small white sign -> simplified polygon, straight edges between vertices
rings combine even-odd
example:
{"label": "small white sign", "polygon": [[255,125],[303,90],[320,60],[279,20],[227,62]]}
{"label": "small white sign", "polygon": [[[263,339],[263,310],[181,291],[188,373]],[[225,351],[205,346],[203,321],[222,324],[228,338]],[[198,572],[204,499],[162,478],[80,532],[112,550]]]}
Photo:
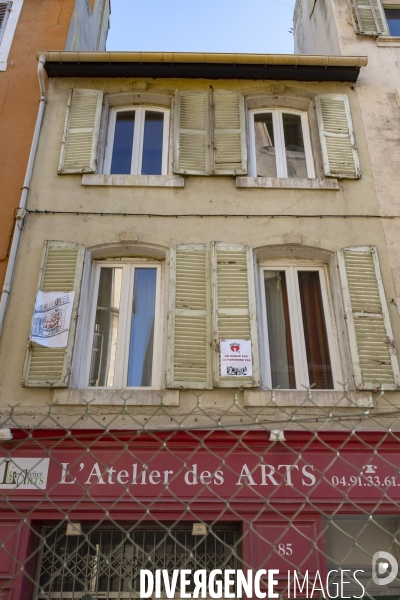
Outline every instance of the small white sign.
{"label": "small white sign", "polygon": [[6,458],[0,459],[0,489],[46,489],[50,458],[17,458]]}
{"label": "small white sign", "polygon": [[241,377],[252,376],[252,363],[251,340],[229,339],[227,340],[220,340],[221,370],[221,376],[234,376]]}
{"label": "small white sign", "polygon": [[67,346],[73,304],[74,300],[75,292],[46,292],[38,291],[37,293],[31,327],[30,340],[46,347],[57,348],[62,348]]}

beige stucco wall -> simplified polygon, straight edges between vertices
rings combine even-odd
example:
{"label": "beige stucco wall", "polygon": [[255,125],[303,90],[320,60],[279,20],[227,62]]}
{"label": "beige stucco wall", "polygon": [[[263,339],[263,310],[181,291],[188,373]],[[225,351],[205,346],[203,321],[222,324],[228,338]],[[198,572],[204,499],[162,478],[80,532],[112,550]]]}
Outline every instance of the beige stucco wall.
{"label": "beige stucco wall", "polygon": [[[133,187],[83,187],[81,175],[58,176],[57,170],[68,96],[71,87],[103,89],[107,92],[132,90],[132,80],[77,80],[59,79],[50,81],[49,97],[42,129],[29,199],[29,211],[50,211],[50,215],[29,213],[22,238],[16,271],[0,345],[0,404],[4,414],[9,406],[19,405],[15,412],[17,421],[31,426],[39,422],[45,426],[93,426],[93,417],[89,417],[82,406],[52,406],[52,418],[47,415],[55,393],[52,389],[22,388],[21,377],[43,244],[46,239],[79,242],[91,249],[104,247],[104,257],[110,253],[109,246],[122,249],[121,254],[135,255],[135,248],[153,244],[165,249],[168,260],[168,247],[176,244],[221,241],[246,244],[254,248],[281,246],[283,255],[333,258],[335,251],[345,246],[377,245],[388,303],[394,296],[394,288],[383,225],[378,213],[375,187],[357,94],[349,84],[283,82],[286,91],[275,94],[277,102],[286,95],[344,92],[349,95],[363,176],[359,181],[341,181],[338,191],[267,189],[236,189],[234,177],[186,177],[184,189]],[[245,408],[244,391],[239,391],[235,405],[233,390],[215,390],[202,393],[202,405],[198,407],[198,393],[180,391],[180,406],[167,409],[186,424],[209,426],[220,416],[227,423],[240,425],[247,416],[261,413],[273,423],[284,415],[279,408]],[[114,426],[133,426],[150,419],[152,426],[175,426],[160,408],[130,407],[122,416],[120,407],[91,407],[90,411]],[[211,83],[215,89],[244,89],[248,95],[271,92],[271,82],[180,80],[148,81],[148,89],[173,93],[176,88],[208,89]],[[347,342],[340,295],[336,284],[333,294],[344,382],[351,378]],[[391,392],[375,398],[375,412],[400,402],[400,394]],[[400,321],[393,306],[388,304],[396,339],[400,348]],[[341,405],[331,410],[353,416],[358,424],[362,410]],[[82,295],[79,325],[81,337],[85,312],[88,306],[89,294],[85,291]],[[299,409],[293,406],[285,409],[286,420],[288,411],[310,415],[322,413],[317,407]],[[105,215],[111,213],[158,213],[158,217]],[[372,424],[362,415],[362,426],[375,429],[377,421]],[[52,214],[51,211],[75,211],[79,214]],[[124,233],[133,242],[120,242],[120,233]],[[164,310],[166,310],[168,286],[164,285]],[[347,215],[365,215],[371,218],[343,218]],[[210,214],[204,218],[184,214]],[[103,216],[78,213],[103,212]],[[337,273],[332,273],[333,286],[337,280]],[[312,397],[318,405],[318,391]],[[166,346],[166,330],[164,326],[164,350]],[[314,150],[317,157],[320,150],[317,146]],[[285,213],[297,216],[284,218]]]}
{"label": "beige stucco wall", "polygon": [[[298,0],[295,15],[295,52],[314,54],[322,52],[332,53],[337,52],[343,55],[368,55],[368,66],[362,70],[355,89],[358,99],[367,145],[372,167],[372,173],[381,214],[394,219],[387,218],[382,221],[392,267],[397,304],[400,302],[400,262],[399,239],[400,212],[399,191],[400,179],[399,175],[400,153],[400,116],[399,101],[400,75],[398,66],[400,58],[400,48],[397,41],[386,38],[384,42],[374,37],[363,35],[356,35],[352,23],[349,8],[346,0],[316,0],[313,17],[308,18],[307,7],[307,0]],[[333,14],[333,18],[320,22],[326,11],[326,1]],[[332,41],[338,39],[338,44]]]}

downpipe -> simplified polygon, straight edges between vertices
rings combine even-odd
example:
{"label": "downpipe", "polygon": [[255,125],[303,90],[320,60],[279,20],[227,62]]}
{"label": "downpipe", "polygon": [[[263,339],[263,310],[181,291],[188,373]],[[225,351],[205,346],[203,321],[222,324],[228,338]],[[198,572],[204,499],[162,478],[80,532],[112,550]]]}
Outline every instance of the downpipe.
{"label": "downpipe", "polygon": [[43,54],[39,56],[38,71],[38,76],[40,92],[40,96],[38,112],[29,157],[18,210],[16,217],[14,230],[6,273],[0,301],[0,337],[2,329],[11,289],[20,239],[23,228],[23,223],[25,218],[27,201],[29,193],[32,174],[44,112],[47,99],[44,77],[45,56]]}

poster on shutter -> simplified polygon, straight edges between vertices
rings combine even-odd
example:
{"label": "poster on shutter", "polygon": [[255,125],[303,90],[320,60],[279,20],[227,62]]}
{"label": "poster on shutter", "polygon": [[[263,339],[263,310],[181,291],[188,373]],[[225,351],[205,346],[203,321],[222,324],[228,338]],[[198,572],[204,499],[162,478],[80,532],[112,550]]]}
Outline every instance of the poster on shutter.
{"label": "poster on shutter", "polygon": [[240,377],[247,376],[252,376],[252,363],[251,340],[226,339],[228,340],[220,340],[221,370],[221,376],[236,376]]}
{"label": "poster on shutter", "polygon": [[67,346],[73,304],[74,300],[75,292],[46,292],[38,291],[35,303],[30,336],[30,340],[46,347],[55,348],[62,348]]}

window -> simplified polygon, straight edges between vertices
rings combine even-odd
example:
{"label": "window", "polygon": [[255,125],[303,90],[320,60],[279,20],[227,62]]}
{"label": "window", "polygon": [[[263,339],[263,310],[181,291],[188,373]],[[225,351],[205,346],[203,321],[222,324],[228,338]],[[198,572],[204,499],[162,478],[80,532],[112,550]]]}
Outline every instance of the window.
{"label": "window", "polygon": [[261,267],[262,313],[264,322],[265,350],[267,367],[266,380],[268,388],[301,389],[312,387],[319,390],[333,389],[338,380],[335,372],[332,329],[327,317],[329,313],[325,274],[323,267],[275,265]]}
{"label": "window", "polygon": [[152,388],[159,387],[159,378],[157,362],[159,344],[159,292],[160,266],[151,262],[144,262],[140,264],[118,262],[112,263],[105,262],[96,264],[95,275],[95,298],[91,326],[91,345],[86,378],[88,387],[115,388]]}
{"label": "window", "polygon": [[105,160],[105,172],[111,174],[161,175],[167,173],[168,135],[168,120],[169,110],[150,107],[133,107],[111,111],[108,135],[108,141]]}
{"label": "window", "polygon": [[[53,599],[64,600],[68,598],[87,598],[128,599],[139,598],[139,577],[141,569],[153,570],[167,567],[171,574],[173,569],[211,570],[216,569],[236,569],[240,542],[237,528],[217,524],[202,540],[192,535],[191,523],[174,528],[168,526],[140,528],[137,524],[123,524],[110,527],[83,526],[83,536],[66,536],[64,524],[58,527],[48,527],[42,530],[42,552],[38,577],[38,589],[37,600]],[[193,591],[194,585],[192,579],[188,589]]]}
{"label": "window", "polygon": [[384,7],[384,11],[389,29],[390,35],[396,37],[400,37],[400,7],[394,8],[388,8]]}
{"label": "window", "polygon": [[300,112],[291,110],[271,109],[251,110],[249,127],[250,133],[251,176],[256,177],[303,178],[311,178],[315,177],[310,141],[307,116],[305,112]]}
{"label": "window", "polygon": [[12,2],[0,2],[0,43],[1,43],[6,26],[9,14],[11,10],[12,4]]}

